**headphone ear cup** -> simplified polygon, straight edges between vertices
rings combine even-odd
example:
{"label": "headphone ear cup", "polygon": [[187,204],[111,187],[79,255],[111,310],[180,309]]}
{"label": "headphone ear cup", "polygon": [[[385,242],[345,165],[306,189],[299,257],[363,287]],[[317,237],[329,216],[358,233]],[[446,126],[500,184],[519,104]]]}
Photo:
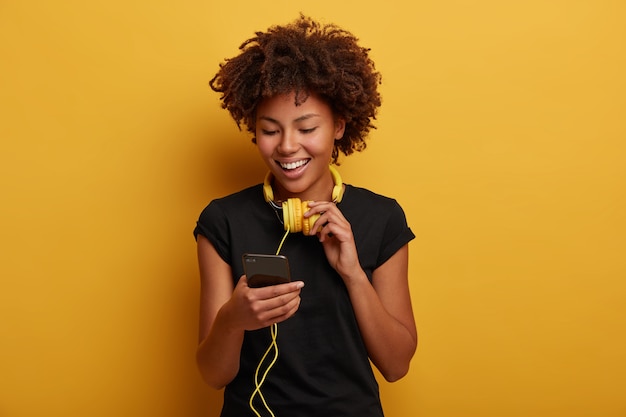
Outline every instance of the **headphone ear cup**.
{"label": "headphone ear cup", "polygon": [[302,233],[307,236],[310,232],[311,227],[312,223],[310,223],[310,218],[304,218],[304,214],[308,209],[308,201],[303,201],[301,205],[301,211],[303,216],[302,221]]}
{"label": "headphone ear cup", "polygon": [[303,217],[302,204],[299,198],[294,198],[292,203],[293,211],[293,227],[292,232],[301,232],[303,228]]}
{"label": "headphone ear cup", "polygon": [[294,233],[302,231],[302,226],[303,220],[302,213],[302,204],[299,198],[290,198],[284,201],[282,206],[283,210],[283,218],[284,230],[288,230],[292,233]]}

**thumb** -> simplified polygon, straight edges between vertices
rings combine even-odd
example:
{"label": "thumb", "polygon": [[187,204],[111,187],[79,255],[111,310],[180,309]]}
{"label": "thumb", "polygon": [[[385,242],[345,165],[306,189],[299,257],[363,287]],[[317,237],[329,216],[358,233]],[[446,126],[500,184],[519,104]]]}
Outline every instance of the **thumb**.
{"label": "thumb", "polygon": [[238,288],[240,286],[248,287],[248,282],[247,277],[246,275],[242,275],[239,280],[237,284]]}

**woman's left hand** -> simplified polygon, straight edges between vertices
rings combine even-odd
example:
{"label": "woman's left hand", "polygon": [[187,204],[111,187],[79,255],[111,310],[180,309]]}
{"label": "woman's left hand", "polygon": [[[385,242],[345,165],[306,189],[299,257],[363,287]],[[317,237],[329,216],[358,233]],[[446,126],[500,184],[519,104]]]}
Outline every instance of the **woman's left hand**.
{"label": "woman's left hand", "polygon": [[356,272],[361,270],[351,225],[343,215],[335,203],[329,202],[308,202],[309,209],[305,214],[306,218],[316,213],[320,215],[310,231],[310,235],[316,235],[323,246],[328,261],[333,268],[345,279]]}
{"label": "woman's left hand", "polygon": [[323,246],[328,262],[340,275],[347,288],[355,315],[370,358],[387,381],[395,381],[406,375],[417,345],[417,334],[411,304],[408,282],[408,248],[406,244],[385,262],[374,270],[370,282],[359,261],[351,225],[333,202],[309,202],[310,209],[304,216],[309,217],[315,213],[321,214],[309,233],[316,234]]}

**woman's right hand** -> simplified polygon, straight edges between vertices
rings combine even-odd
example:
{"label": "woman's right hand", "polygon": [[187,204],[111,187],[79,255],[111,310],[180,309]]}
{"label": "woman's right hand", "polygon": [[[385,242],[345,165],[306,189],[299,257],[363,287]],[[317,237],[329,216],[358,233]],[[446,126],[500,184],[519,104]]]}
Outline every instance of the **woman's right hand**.
{"label": "woman's right hand", "polygon": [[275,323],[282,322],[295,314],[300,304],[300,291],[304,284],[302,281],[261,288],[249,288],[245,275],[241,277],[235,286],[232,277],[232,268],[222,259],[208,239],[199,234],[198,239],[198,256],[201,282],[199,326],[199,343],[197,351],[197,363],[203,379],[211,386],[217,389],[221,389],[235,378],[239,370],[241,349],[244,338],[245,330],[254,330],[270,326]]}
{"label": "woman's right hand", "polygon": [[294,315],[300,306],[300,292],[304,285],[303,281],[297,281],[258,288],[249,287],[246,276],[242,275],[237,284],[230,299],[223,307],[232,325],[243,330],[255,330],[270,326],[275,323],[283,322]]}

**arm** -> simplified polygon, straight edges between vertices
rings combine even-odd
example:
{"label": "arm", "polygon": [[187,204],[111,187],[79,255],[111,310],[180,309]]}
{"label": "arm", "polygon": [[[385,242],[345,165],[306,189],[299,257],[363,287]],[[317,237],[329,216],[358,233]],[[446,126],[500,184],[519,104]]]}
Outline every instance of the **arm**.
{"label": "arm", "polygon": [[373,272],[373,279],[371,285],[363,270],[358,268],[354,277],[343,277],[346,283],[361,332],[371,360],[380,371],[387,381],[393,382],[405,376],[409,369],[409,365],[417,346],[417,333],[412,308],[408,285],[408,245],[405,245],[386,262]]}
{"label": "arm", "polygon": [[387,381],[395,381],[406,375],[417,345],[417,333],[413,315],[408,283],[408,245],[404,246],[382,265],[373,272],[372,284],[368,279],[359,262],[351,226],[333,203],[309,203],[310,211],[305,215],[309,216],[314,212],[323,213],[314,226],[311,233],[317,233],[330,263],[341,276],[347,288],[362,336],[371,360]]}
{"label": "arm", "polygon": [[300,301],[300,290],[304,284],[300,282],[295,282],[262,288],[248,288],[246,276],[242,276],[236,286],[233,285],[231,267],[221,258],[212,245],[205,237],[199,235],[197,248],[201,282],[199,344],[196,355],[197,363],[203,379],[211,386],[217,389],[222,388],[234,378],[239,370],[239,361],[245,330],[254,330],[284,321],[297,311]]}

